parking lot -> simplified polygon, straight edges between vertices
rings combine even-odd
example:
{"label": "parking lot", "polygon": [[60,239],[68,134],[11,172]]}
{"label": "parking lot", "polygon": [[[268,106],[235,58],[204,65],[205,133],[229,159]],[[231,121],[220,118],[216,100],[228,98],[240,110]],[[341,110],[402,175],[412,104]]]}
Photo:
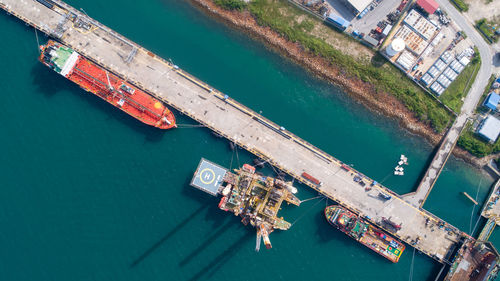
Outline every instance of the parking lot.
{"label": "parking lot", "polygon": [[360,18],[357,17],[352,10],[347,7],[346,4],[338,0],[326,0],[329,5],[330,9],[330,13],[340,16],[350,22],[351,26],[350,26],[348,31],[352,32],[354,31],[358,31],[358,33],[369,34],[371,30],[376,29],[379,22],[386,19],[389,14],[396,11],[396,10],[401,3],[401,0],[386,0],[374,1],[367,7],[368,11]]}

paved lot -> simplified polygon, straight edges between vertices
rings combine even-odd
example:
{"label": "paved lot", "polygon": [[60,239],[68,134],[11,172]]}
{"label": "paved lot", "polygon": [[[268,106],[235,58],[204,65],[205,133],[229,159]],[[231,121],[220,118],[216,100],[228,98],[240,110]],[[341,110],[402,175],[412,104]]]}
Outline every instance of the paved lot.
{"label": "paved lot", "polygon": [[[96,22],[90,31],[75,29],[69,21],[64,26],[66,30],[61,41],[86,56],[95,60],[108,69],[158,97],[166,103],[257,155],[261,157],[327,196],[362,215],[369,217],[371,222],[381,226],[382,217],[390,218],[393,222],[402,224],[401,230],[393,234],[409,244],[419,238],[416,248],[424,253],[441,261],[463,233],[426,211],[409,204],[383,186],[377,185],[368,191],[352,178],[359,172],[342,170],[341,162],[273,123],[221,93],[137,45],[132,43]],[[47,32],[55,28],[61,20],[62,16],[30,0],[0,0],[0,6],[8,4],[8,9],[39,26]],[[305,171],[323,182],[321,188],[305,181],[300,175]],[[382,191],[393,196],[388,200],[382,200],[377,195]],[[125,62],[135,48],[139,50],[129,63]],[[373,180],[363,178],[364,186],[369,186]],[[86,18],[77,11],[66,7],[80,17]],[[437,223],[444,223],[444,227],[438,228]]]}
{"label": "paved lot", "polygon": [[354,13],[349,9],[345,6],[346,5],[338,0],[326,0],[332,9],[333,10],[332,13],[340,16],[345,19],[349,21],[352,21],[355,17]]}
{"label": "paved lot", "polygon": [[379,21],[387,19],[387,15],[392,12],[396,10],[399,5],[401,1],[399,0],[382,0],[374,9],[368,12],[365,16],[360,19],[355,19],[352,23],[353,30],[357,30],[368,35],[371,30],[376,28]]}

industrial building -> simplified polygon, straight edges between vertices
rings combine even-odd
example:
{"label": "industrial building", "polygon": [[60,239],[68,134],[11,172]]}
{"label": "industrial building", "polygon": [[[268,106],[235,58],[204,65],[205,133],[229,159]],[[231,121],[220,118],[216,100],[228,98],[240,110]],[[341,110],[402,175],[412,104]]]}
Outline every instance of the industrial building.
{"label": "industrial building", "polygon": [[491,92],[487,97],[482,105],[494,111],[496,111],[500,100],[500,95],[494,92]]}
{"label": "industrial building", "polygon": [[372,0],[340,0],[356,15],[358,15],[359,14],[369,6],[372,2]]}
{"label": "industrial building", "polygon": [[[427,52],[432,52],[433,46],[437,45],[442,38],[439,35],[440,27],[423,16],[416,9],[411,9],[403,20],[400,27],[395,34],[392,41],[385,50],[386,55],[390,57],[393,62],[406,72],[412,71],[414,66],[419,62],[419,58],[427,55]],[[443,68],[447,63],[443,62],[436,65],[437,69],[434,69],[424,80],[426,85],[430,85],[433,79],[429,78],[437,78],[437,74],[444,70]]]}
{"label": "industrial building", "polygon": [[483,121],[479,127],[477,133],[482,137],[489,141],[490,143],[494,143],[497,139],[499,134],[500,134],[500,120],[499,120],[495,117],[491,115],[488,115]]}
{"label": "industrial building", "polygon": [[415,3],[419,6],[426,12],[429,14],[434,14],[437,9],[439,8],[439,4],[436,1],[432,0],[419,0]]}
{"label": "industrial building", "polygon": [[449,51],[445,51],[434,63],[422,77],[420,80],[422,84],[428,87],[439,97],[445,90],[457,77],[470,62],[470,58],[474,53],[473,48],[468,48],[465,50],[456,57]]}

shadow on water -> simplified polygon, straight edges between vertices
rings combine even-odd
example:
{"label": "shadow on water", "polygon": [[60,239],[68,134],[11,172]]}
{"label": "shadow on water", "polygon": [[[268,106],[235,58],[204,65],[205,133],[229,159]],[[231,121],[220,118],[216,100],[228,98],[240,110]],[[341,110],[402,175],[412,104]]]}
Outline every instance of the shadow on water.
{"label": "shadow on water", "polygon": [[337,229],[330,224],[326,219],[323,211],[315,213],[317,214],[314,217],[317,227],[316,233],[318,238],[319,243],[328,243],[332,241],[340,241],[344,243],[356,242],[352,245],[358,243],[353,240]]}
{"label": "shadow on water", "polygon": [[51,70],[40,62],[34,65],[31,71],[31,75],[33,78],[33,84],[36,85],[38,91],[42,93],[49,98],[60,92],[70,92],[78,97],[87,104],[105,113],[108,119],[114,119],[124,124],[138,133],[145,136],[145,142],[160,142],[165,134],[165,130],[159,129],[145,124],[126,113],[118,109],[113,107],[105,101],[98,97],[82,89],[74,83]]}
{"label": "shadow on water", "polygon": [[225,250],[217,256],[209,263],[204,267],[199,270],[193,277],[188,280],[192,281],[199,280],[203,275],[207,274],[209,279],[233,256],[234,256],[243,245],[245,245],[245,242],[254,237],[254,233],[249,231],[233,243]]}
{"label": "shadow on water", "polygon": [[334,232],[336,231],[327,221],[323,212],[317,212],[314,216],[314,220],[317,227],[316,233],[319,239],[319,242],[323,243],[327,243],[339,237]]}
{"label": "shadow on water", "polygon": [[187,197],[194,200],[200,204],[200,205],[207,206],[208,210],[206,213],[205,218],[206,221],[211,221],[213,225],[212,228],[217,228],[223,221],[227,216],[228,213],[224,212],[218,208],[218,204],[220,199],[221,198],[212,196],[202,191],[190,186],[191,178],[192,174],[188,177],[186,177],[184,187],[181,192],[183,196]]}
{"label": "shadow on water", "polygon": [[58,93],[62,91],[76,91],[78,88],[78,86],[68,80],[55,72],[51,70],[40,62],[37,62],[31,70],[31,77],[33,77],[33,83],[37,88],[37,92],[42,92],[46,97],[51,97]]}
{"label": "shadow on water", "polygon": [[149,256],[157,249],[167,240],[170,238],[189,223],[189,222],[204,210],[207,207],[202,205],[172,229],[163,237],[155,243],[142,254],[131,263],[129,267],[132,268],[136,266]]}
{"label": "shadow on water", "polygon": [[235,222],[231,220],[226,223],[227,224],[222,224],[222,222],[219,226],[220,228],[211,235],[201,244],[195,249],[185,258],[181,261],[179,262],[179,266],[183,267],[188,264],[191,260],[199,254],[210,245],[225,232],[227,231],[229,226]]}
{"label": "shadow on water", "polygon": [[[443,266],[443,265],[440,264],[436,262],[435,263],[431,270],[430,271],[429,277],[425,280],[428,281],[440,281],[444,280],[444,279],[448,273],[449,267],[447,266],[444,268],[440,275],[438,279],[436,279],[441,270]],[[416,274],[415,272],[414,275]]]}

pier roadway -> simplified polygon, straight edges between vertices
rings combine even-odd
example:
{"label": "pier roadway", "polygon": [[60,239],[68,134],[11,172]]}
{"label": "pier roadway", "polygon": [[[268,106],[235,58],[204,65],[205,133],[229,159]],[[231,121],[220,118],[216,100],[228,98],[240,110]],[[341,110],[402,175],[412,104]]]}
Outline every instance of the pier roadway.
{"label": "pier roadway", "polygon": [[[70,46],[87,57],[97,62],[110,71],[128,80],[181,112],[296,178],[329,198],[366,217],[372,222],[436,260],[443,262],[448,252],[464,233],[429,213],[406,202],[398,195],[378,184],[366,192],[365,187],[371,186],[372,180],[352,169],[348,170],[341,167],[342,163],[338,160],[242,105],[143,48],[133,43],[76,10],[59,1],[54,1],[60,6],[50,9],[32,0],[0,0],[0,6],[8,12],[48,34],[59,37],[59,41]],[[403,226],[396,232],[386,228],[380,221],[384,217]],[[321,181],[322,185],[318,187],[300,176],[304,171]],[[384,200],[378,196],[380,191],[393,196],[388,200]],[[357,175],[361,176],[364,187],[352,179]]]}

